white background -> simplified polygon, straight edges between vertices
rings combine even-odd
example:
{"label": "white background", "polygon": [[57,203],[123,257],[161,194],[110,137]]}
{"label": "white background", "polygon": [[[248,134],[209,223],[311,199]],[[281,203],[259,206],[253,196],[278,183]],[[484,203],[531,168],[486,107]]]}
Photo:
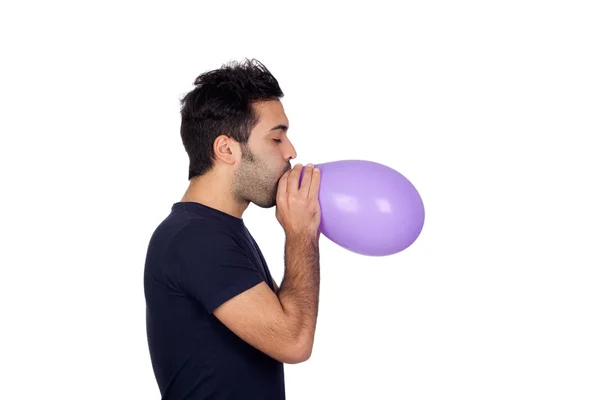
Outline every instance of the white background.
{"label": "white background", "polygon": [[[276,75],[285,93],[284,104],[291,123],[290,134],[302,163],[356,158],[376,161],[391,166],[409,178],[421,192],[426,208],[426,226],[413,246],[397,255],[380,258],[358,256],[322,239],[322,290],[316,342],[312,358],[303,364],[286,366],[287,399],[600,399],[600,271],[599,241],[600,16],[592,1],[474,1],[362,2],[239,2],[86,2],[4,2],[0,9],[1,71],[1,284],[0,397],[8,399],[160,399],[147,352],[142,275],[146,248],[152,231],[187,187],[187,158],[179,137],[179,98],[191,88],[195,76],[230,60],[257,57]],[[244,216],[279,282],[283,274],[283,236],[273,212],[252,206]]]}

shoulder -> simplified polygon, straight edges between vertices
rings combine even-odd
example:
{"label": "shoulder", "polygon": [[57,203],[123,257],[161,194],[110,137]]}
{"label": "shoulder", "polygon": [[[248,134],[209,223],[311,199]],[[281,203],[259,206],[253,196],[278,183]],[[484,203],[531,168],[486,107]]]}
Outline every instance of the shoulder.
{"label": "shoulder", "polygon": [[213,245],[235,241],[235,231],[226,225],[217,221],[200,218],[191,218],[182,226],[180,228],[173,238],[172,245],[176,246],[191,243],[199,244],[204,243]]}
{"label": "shoulder", "polygon": [[246,252],[239,244],[231,228],[216,221],[194,218],[186,222],[173,237],[167,253],[167,268],[174,274],[178,274],[182,280],[187,280],[199,273],[205,274],[214,272],[226,265],[248,264],[248,256]]}
{"label": "shoulder", "polygon": [[230,234],[231,229],[226,225],[215,220],[202,218],[189,218],[181,228],[176,237],[184,238],[190,236],[205,236]]}

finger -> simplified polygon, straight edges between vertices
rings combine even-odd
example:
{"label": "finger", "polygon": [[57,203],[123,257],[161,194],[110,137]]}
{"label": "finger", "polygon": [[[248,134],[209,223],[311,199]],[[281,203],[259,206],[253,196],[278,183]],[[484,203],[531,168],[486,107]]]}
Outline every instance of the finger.
{"label": "finger", "polygon": [[300,182],[300,187],[299,191],[302,196],[304,197],[308,197],[312,179],[313,173],[313,169],[314,169],[312,164],[307,164],[304,170],[301,183]]}
{"label": "finger", "polygon": [[309,196],[314,199],[318,199],[321,181],[321,172],[319,168],[318,167],[314,167],[312,172],[312,176],[311,183],[309,191]]}
{"label": "finger", "polygon": [[278,195],[283,196],[285,196],[287,193],[288,177],[290,173],[290,170],[287,170],[282,176],[279,181],[278,186]]}
{"label": "finger", "polygon": [[291,171],[288,177],[287,189],[287,193],[289,194],[296,193],[298,192],[299,184],[298,185],[300,173],[302,169],[302,164],[296,164]]}

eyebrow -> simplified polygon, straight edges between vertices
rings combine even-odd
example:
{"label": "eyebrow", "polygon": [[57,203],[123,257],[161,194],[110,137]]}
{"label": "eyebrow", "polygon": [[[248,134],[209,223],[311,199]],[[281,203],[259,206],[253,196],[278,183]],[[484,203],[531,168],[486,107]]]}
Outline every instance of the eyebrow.
{"label": "eyebrow", "polygon": [[288,128],[288,126],[281,124],[278,125],[270,129],[270,131],[280,130],[280,129],[284,131],[285,132],[287,132]]}

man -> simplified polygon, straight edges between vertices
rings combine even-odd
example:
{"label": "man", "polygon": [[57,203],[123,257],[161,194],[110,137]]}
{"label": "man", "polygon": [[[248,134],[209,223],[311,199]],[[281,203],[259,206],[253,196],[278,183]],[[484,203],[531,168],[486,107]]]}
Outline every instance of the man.
{"label": "man", "polygon": [[[290,161],[297,156],[287,134],[289,124],[280,100],[283,94],[277,81],[260,62],[245,60],[224,65],[219,69],[202,74],[195,80],[195,88],[182,99],[181,137],[189,159],[189,186],[180,201],[173,204],[169,214],[156,229],[150,240],[145,267],[144,284],[147,309],[147,334],[153,369],[163,399],[285,399],[283,363],[303,363],[311,356],[317,317],[320,274],[318,241],[319,237],[320,209],[318,199],[320,172],[309,163],[304,169],[300,163],[291,169]],[[285,269],[280,289],[274,281],[259,248],[241,218],[250,202],[264,208],[276,206],[276,217],[285,232]]]}

